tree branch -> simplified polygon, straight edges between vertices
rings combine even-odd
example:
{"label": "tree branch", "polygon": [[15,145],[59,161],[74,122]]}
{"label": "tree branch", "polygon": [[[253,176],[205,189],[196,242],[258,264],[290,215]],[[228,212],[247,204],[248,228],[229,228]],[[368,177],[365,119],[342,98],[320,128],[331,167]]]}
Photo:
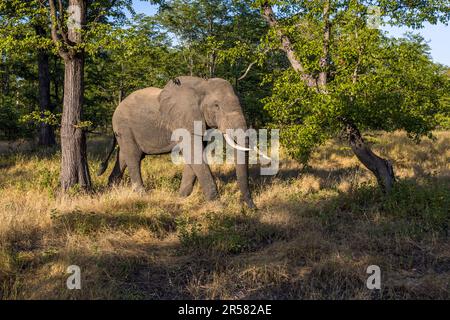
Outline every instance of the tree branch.
{"label": "tree branch", "polygon": [[[356,62],[354,70],[352,74],[352,83],[355,85],[358,79],[359,68],[361,63],[362,50],[363,50],[360,45],[358,48],[358,55],[357,62]],[[355,32],[355,38],[358,39],[358,33],[356,29]]]}
{"label": "tree branch", "polygon": [[56,10],[54,0],[49,0],[50,11],[51,27],[51,32],[52,40],[55,42],[59,42],[60,40],[60,38],[57,31],[57,24]]}
{"label": "tree branch", "polygon": [[59,31],[63,39],[66,44],[71,46],[75,44],[69,40],[67,33],[64,29],[64,10],[62,2],[62,0],[58,0],[59,13],[58,25],[59,23]]}
{"label": "tree branch", "polygon": [[242,76],[237,79],[239,81],[244,79],[247,75],[253,66],[254,65],[257,63],[257,60],[253,61],[252,63],[250,63],[245,72]]}
{"label": "tree branch", "polygon": [[97,14],[93,20],[93,23],[95,23],[99,21],[99,20],[105,16],[106,15],[101,13],[104,12],[111,10],[116,4],[117,2],[117,0],[113,0],[109,6],[103,10],[100,9]]}
{"label": "tree branch", "polygon": [[69,54],[69,52],[61,46],[61,37],[58,33],[58,24],[59,26],[55,3],[54,0],[49,0],[50,11],[51,29],[51,36],[53,41],[58,48],[59,53],[62,58],[64,59],[68,58]]}
{"label": "tree branch", "polygon": [[[239,81],[245,78],[251,69],[258,61],[259,60],[254,60],[256,61],[251,62],[247,68],[245,72],[241,77],[237,79]],[[271,49],[267,48],[261,53],[263,54],[265,54]]]}
{"label": "tree branch", "polygon": [[329,17],[330,4],[330,0],[326,0],[324,4],[323,13],[324,26],[323,31],[323,41],[322,56],[320,62],[320,66],[322,70],[319,75],[318,85],[323,89],[324,89],[327,83],[328,77],[329,68],[330,60],[329,49],[330,43],[331,25]]}
{"label": "tree branch", "polygon": [[263,18],[267,21],[268,25],[275,30],[280,39],[280,49],[285,52],[290,63],[293,69],[301,74],[301,78],[305,81],[308,86],[312,87],[317,85],[317,81],[311,74],[307,74],[303,66],[299,60],[295,56],[293,46],[291,41],[287,35],[283,33],[279,26],[278,22],[275,16],[272,7],[266,0],[261,6]]}

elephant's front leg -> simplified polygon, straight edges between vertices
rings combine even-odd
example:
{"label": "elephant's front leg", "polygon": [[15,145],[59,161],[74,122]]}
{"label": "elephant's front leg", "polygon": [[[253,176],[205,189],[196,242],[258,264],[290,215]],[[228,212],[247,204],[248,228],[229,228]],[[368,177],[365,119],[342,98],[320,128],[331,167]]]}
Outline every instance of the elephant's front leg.
{"label": "elephant's front leg", "polygon": [[218,194],[217,187],[212,175],[209,165],[205,163],[200,164],[191,164],[190,166],[193,171],[198,179],[200,186],[207,200],[213,200],[217,198]]}
{"label": "elephant's front leg", "polygon": [[184,167],[183,173],[182,175],[182,179],[179,191],[180,196],[185,197],[189,196],[192,192],[195,183],[196,177],[196,176],[193,170],[190,165],[186,164]]}

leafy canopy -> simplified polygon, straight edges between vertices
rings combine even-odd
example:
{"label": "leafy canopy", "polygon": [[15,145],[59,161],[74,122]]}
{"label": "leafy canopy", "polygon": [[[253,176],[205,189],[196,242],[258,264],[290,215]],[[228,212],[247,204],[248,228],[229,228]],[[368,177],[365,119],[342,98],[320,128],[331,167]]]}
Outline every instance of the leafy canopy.
{"label": "leafy canopy", "polygon": [[[422,37],[409,34],[406,38],[390,39],[380,30],[368,25],[368,5],[379,5],[385,20],[393,24],[419,27],[425,22],[449,21],[449,9],[443,1],[429,1],[430,6],[423,6],[423,1],[403,1],[309,0],[305,1],[272,1],[281,31],[291,39],[296,57],[302,64],[306,73],[316,77],[325,70],[329,78],[325,90],[307,86],[299,73],[295,72],[287,63],[275,73],[266,75],[265,81],[273,84],[273,94],[264,100],[266,109],[272,117],[272,125],[282,128],[281,137],[290,154],[301,161],[306,161],[314,147],[342,131],[345,121],[351,121],[361,130],[382,130],[391,131],[402,129],[416,139],[428,134],[437,124],[436,116],[442,108],[441,97],[448,88],[448,83],[443,74],[443,68],[433,63],[429,54],[429,48]],[[330,38],[327,64],[323,64],[325,19],[324,6],[329,3]],[[266,46],[275,49],[280,48],[280,37],[274,27],[262,37]],[[253,5],[258,6],[266,1],[255,1]]]}

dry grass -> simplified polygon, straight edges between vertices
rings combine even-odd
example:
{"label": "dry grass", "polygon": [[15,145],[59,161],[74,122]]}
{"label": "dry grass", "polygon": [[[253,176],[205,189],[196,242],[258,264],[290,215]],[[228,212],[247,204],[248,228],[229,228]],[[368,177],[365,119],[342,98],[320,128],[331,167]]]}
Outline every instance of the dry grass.
{"label": "dry grass", "polygon": [[[309,167],[303,169],[293,161],[284,161],[277,177],[258,177],[258,168],[252,168],[251,184],[259,211],[250,211],[241,208],[231,166],[214,167],[221,196],[220,203],[205,203],[198,187],[188,199],[179,198],[176,193],[181,177],[181,168],[172,165],[167,156],[148,157],[142,167],[148,193],[142,197],[134,193],[125,185],[112,189],[105,189],[107,174],[94,180],[96,192],[87,196],[73,190],[72,195],[62,198],[54,195],[58,181],[59,156],[48,152],[9,153],[0,157],[0,299],[89,299],[100,298],[123,299],[174,299],[178,298],[209,299],[267,298],[272,299],[369,299],[450,298],[450,247],[448,235],[450,199],[450,132],[436,132],[437,140],[413,144],[403,133],[375,134],[371,137],[377,151],[393,160],[399,181],[393,194],[387,199],[378,191],[370,174],[358,164],[348,148],[339,143],[331,142],[315,153]],[[380,265],[382,272],[382,291],[366,289],[366,267],[372,264]],[[80,265],[82,272],[82,290],[68,290],[65,285],[67,265]],[[105,140],[90,142],[91,167],[95,170],[105,149]]]}

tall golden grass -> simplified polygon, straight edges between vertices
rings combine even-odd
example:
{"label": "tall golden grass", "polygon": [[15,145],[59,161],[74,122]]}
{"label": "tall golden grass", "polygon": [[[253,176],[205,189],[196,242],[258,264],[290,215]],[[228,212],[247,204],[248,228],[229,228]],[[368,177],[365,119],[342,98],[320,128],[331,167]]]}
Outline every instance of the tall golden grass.
{"label": "tall golden grass", "polygon": [[[143,177],[148,190],[144,196],[133,193],[128,186],[126,176],[123,185],[106,189],[107,174],[94,178],[94,193],[84,194],[74,188],[69,195],[62,197],[57,194],[59,163],[59,153],[35,150],[20,151],[5,150],[0,159],[0,298],[5,299],[171,299],[183,298],[204,299],[301,299],[369,299],[450,298],[450,245],[448,231],[450,216],[450,132],[435,132],[436,141],[425,140],[418,144],[409,140],[404,133],[374,134],[370,137],[376,151],[394,162],[398,183],[392,195],[387,198],[379,191],[371,174],[361,166],[346,146],[338,141],[331,141],[317,151],[306,168],[290,160],[282,161],[279,175],[272,177],[261,177],[257,167],[251,167],[251,185],[258,211],[242,208],[232,166],[213,166],[221,196],[219,202],[206,203],[197,185],[191,197],[179,198],[177,190],[181,177],[181,168],[172,164],[167,156],[146,157],[143,164]],[[379,265],[382,272],[382,290],[369,290],[366,286],[366,267],[373,264]],[[104,152],[107,144],[103,138],[89,141],[90,164],[93,172]],[[82,278],[82,290],[68,290],[66,286],[68,265],[80,265]]]}

